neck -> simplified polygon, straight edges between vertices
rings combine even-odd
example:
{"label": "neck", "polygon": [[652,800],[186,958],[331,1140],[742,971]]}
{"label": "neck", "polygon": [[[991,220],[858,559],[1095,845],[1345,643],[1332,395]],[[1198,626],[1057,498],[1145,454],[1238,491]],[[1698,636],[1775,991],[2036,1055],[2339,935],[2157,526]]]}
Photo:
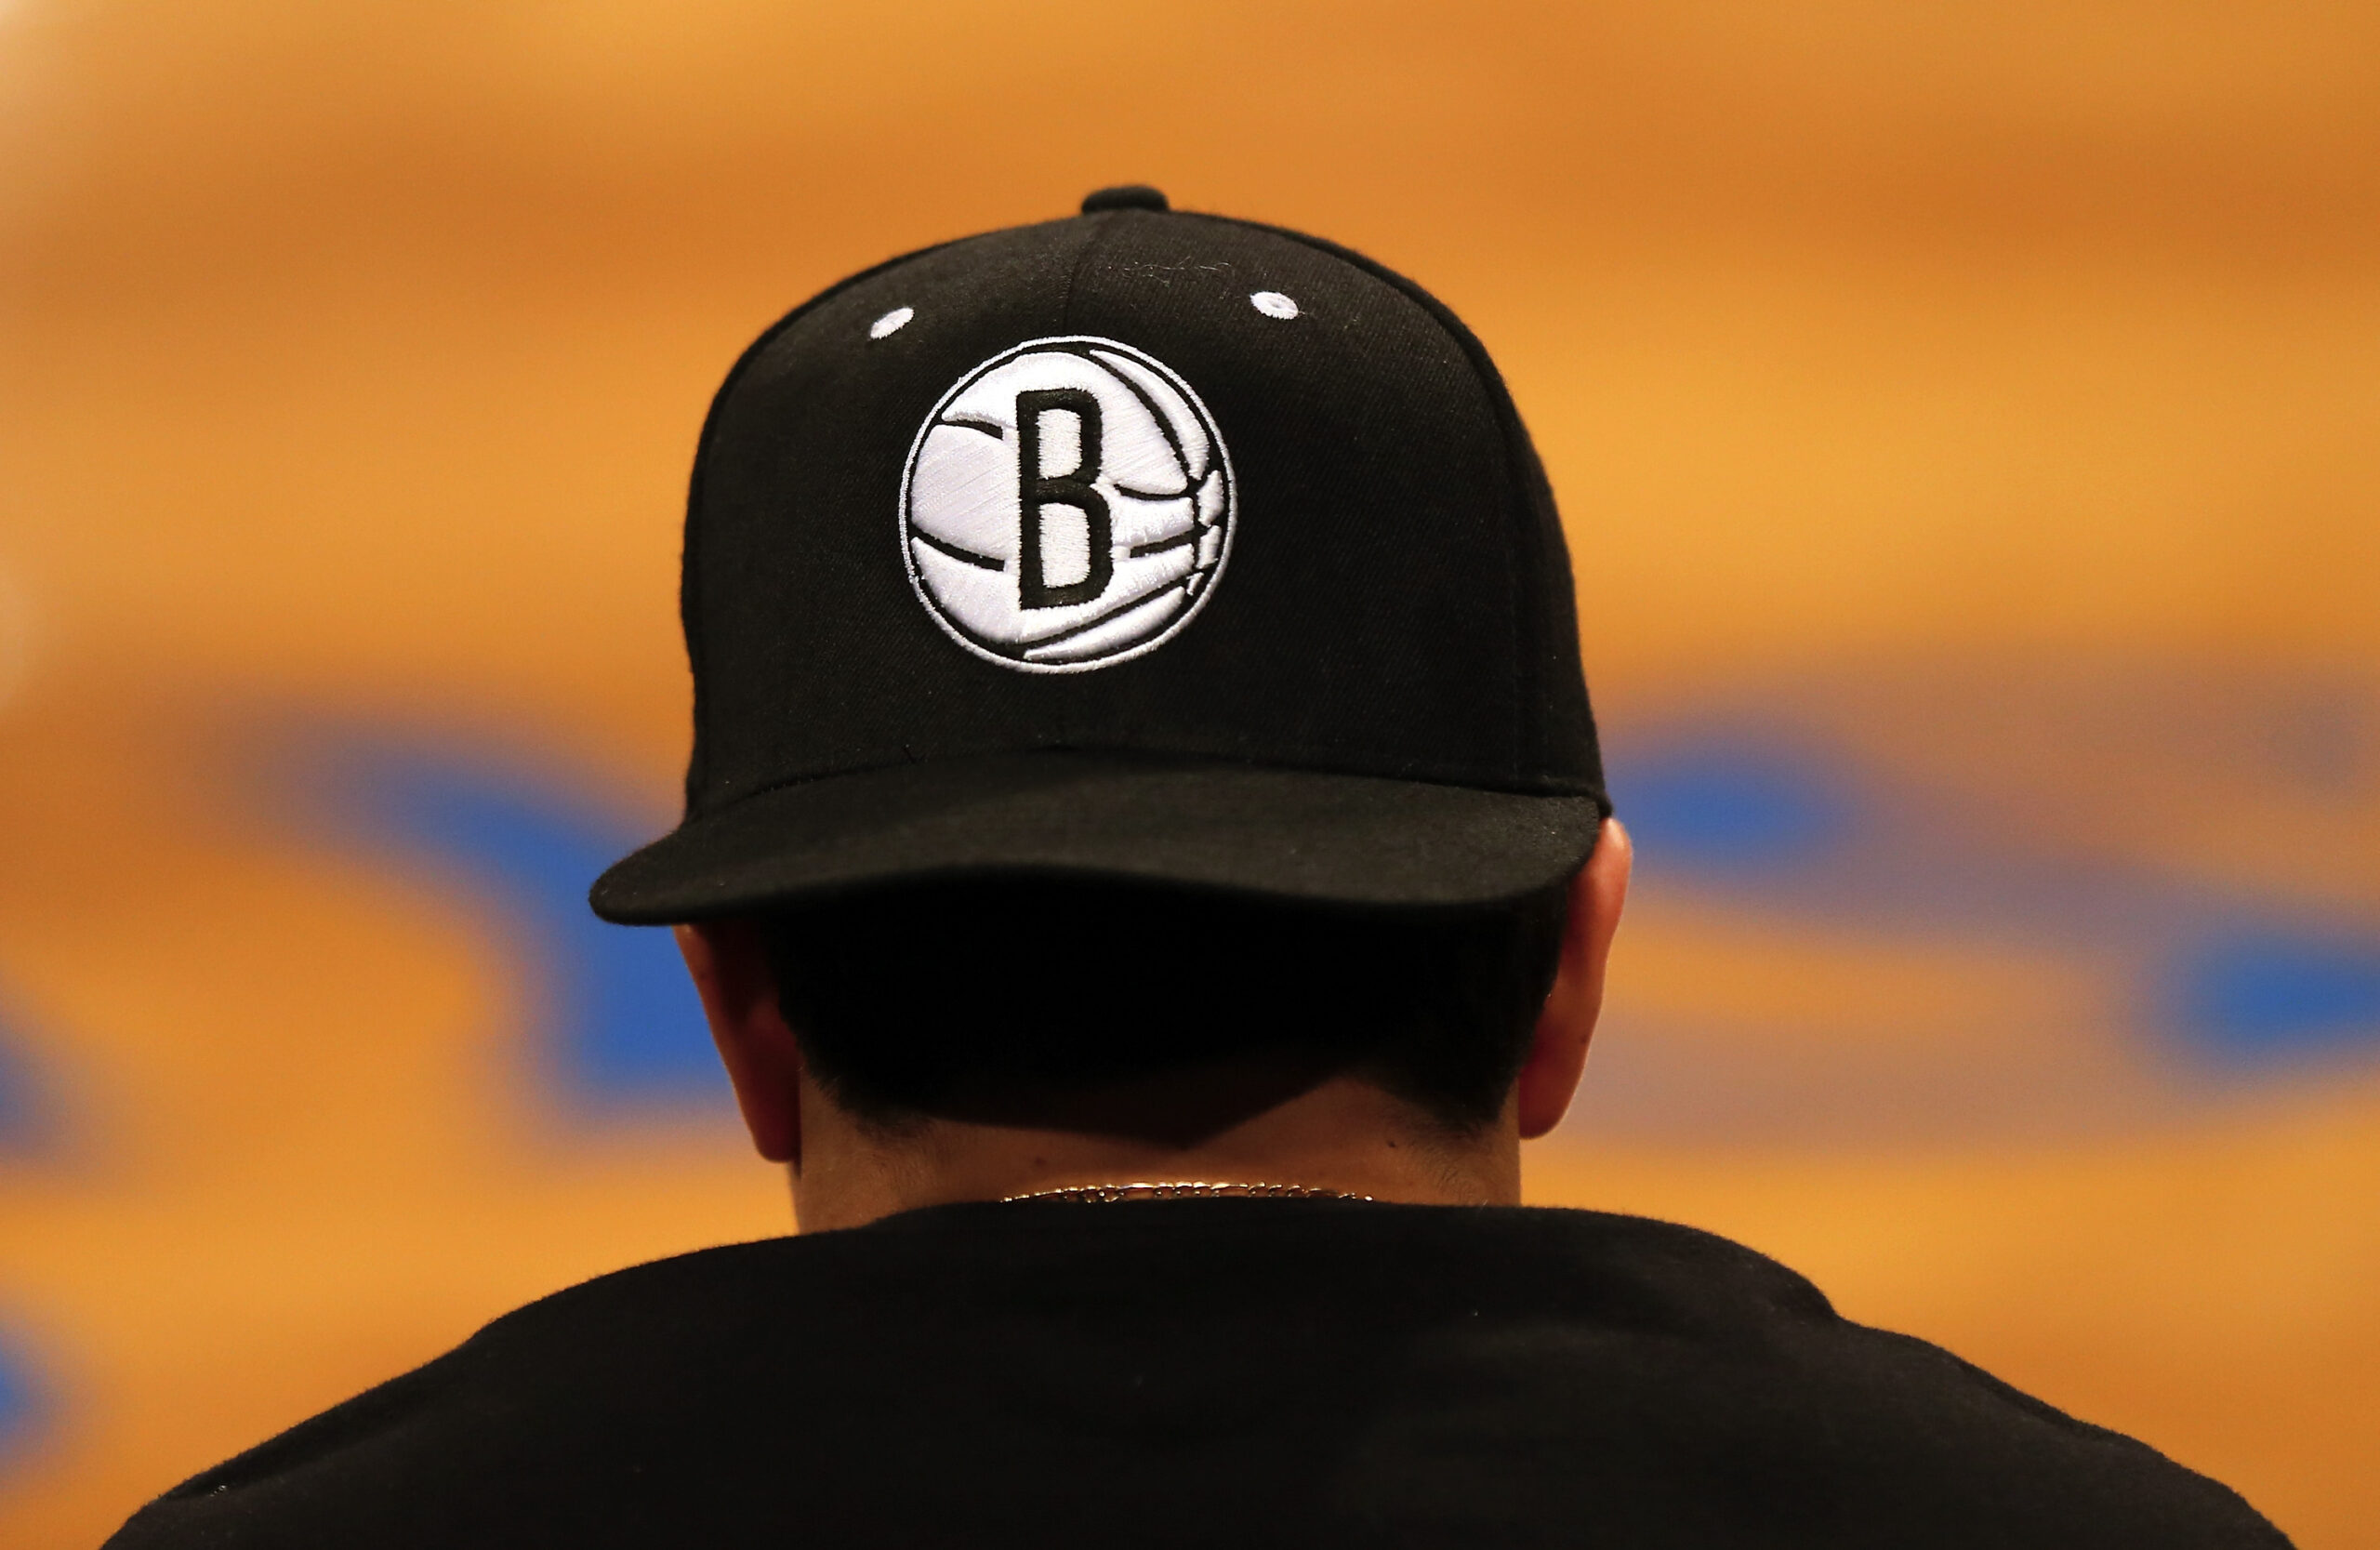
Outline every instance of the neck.
{"label": "neck", "polygon": [[1091,1186],[1191,1183],[1287,1186],[1408,1203],[1511,1204],[1519,1200],[1518,1141],[1509,1114],[1476,1134],[1452,1134],[1413,1106],[1359,1078],[1334,1075],[1281,1097],[1251,1085],[1247,1073],[1218,1072],[1202,1082],[1171,1079],[1162,1087],[1090,1094],[1066,1104],[1038,1104],[1031,1116],[989,1108],[930,1117],[893,1129],[864,1122],[804,1082],[800,1159],[791,1169],[797,1218],[804,1232],[849,1227],[915,1208]]}

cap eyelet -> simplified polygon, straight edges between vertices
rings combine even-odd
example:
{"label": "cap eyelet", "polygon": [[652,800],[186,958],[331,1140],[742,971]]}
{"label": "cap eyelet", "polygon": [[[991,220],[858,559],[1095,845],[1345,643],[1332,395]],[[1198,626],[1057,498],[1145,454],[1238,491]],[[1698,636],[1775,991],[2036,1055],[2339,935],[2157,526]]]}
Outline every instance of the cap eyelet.
{"label": "cap eyelet", "polygon": [[1300,313],[1300,308],[1292,298],[1282,293],[1268,290],[1252,293],[1249,298],[1254,308],[1265,316],[1280,320],[1295,319]]}
{"label": "cap eyelet", "polygon": [[899,330],[913,319],[915,314],[913,307],[902,306],[879,316],[869,326],[868,333],[871,339],[881,339]]}

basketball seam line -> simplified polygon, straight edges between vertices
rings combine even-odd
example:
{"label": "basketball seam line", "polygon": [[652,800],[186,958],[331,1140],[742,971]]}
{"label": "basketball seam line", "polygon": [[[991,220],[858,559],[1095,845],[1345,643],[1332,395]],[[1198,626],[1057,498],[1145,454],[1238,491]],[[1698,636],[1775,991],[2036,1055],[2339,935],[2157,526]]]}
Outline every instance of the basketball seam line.
{"label": "basketball seam line", "polygon": [[911,531],[915,539],[959,562],[989,571],[1004,574],[1007,569],[1006,562],[968,550],[941,538],[913,524]]}
{"label": "basketball seam line", "polygon": [[1188,577],[1177,576],[1115,605],[1094,617],[1076,624],[1049,636],[1019,643],[1019,654],[1042,649],[1077,637],[1157,598],[1167,591],[1182,586]]}
{"label": "basketball seam line", "polygon": [[[1085,346],[1073,352],[1092,364],[1133,396],[1149,415],[1175,457],[1185,481],[1185,494],[1190,492],[1191,469],[1184,448],[1163,410],[1139,384],[1101,356],[1094,347]],[[1221,433],[1203,424],[1200,429],[1215,438]]]}

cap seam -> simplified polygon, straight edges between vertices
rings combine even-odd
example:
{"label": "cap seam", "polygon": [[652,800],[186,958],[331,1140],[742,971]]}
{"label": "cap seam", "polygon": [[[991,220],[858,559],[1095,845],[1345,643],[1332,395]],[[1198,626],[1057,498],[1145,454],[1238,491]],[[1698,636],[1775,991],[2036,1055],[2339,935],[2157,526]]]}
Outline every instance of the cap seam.
{"label": "cap seam", "polygon": [[1094,228],[1071,267],[1062,294],[1059,321],[1060,333],[1070,335],[1074,332],[1072,308],[1078,281],[1098,249],[1111,237],[1117,211],[1101,211],[1088,218],[1094,222]]}

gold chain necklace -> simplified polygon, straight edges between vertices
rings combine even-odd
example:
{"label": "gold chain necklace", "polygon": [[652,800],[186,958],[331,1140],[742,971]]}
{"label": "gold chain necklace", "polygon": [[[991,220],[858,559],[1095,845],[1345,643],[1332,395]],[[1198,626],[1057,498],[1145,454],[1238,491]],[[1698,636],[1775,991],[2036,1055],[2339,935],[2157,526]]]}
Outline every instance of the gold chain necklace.
{"label": "gold chain necklace", "polygon": [[1373,1201],[1374,1197],[1309,1186],[1264,1183],[1183,1182],[1146,1182],[1074,1186],[1030,1192],[1003,1198],[1002,1203],[1035,1200],[1054,1200],[1085,1203],[1109,1203],[1135,1200],[1223,1197],[1282,1199],[1328,1199]]}

